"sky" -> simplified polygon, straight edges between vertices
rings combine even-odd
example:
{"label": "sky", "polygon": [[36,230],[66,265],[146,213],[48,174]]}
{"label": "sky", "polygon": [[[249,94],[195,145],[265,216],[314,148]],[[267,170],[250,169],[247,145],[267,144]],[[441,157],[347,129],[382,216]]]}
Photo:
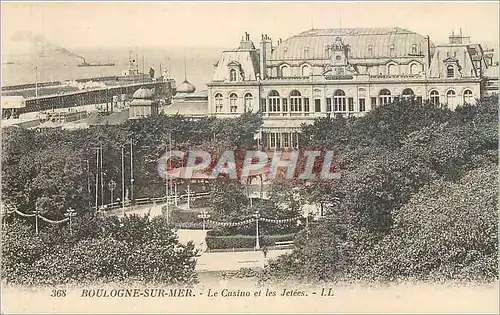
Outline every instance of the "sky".
{"label": "sky", "polygon": [[433,43],[444,43],[453,29],[458,34],[460,27],[464,35],[470,36],[472,41],[498,46],[499,2],[306,2],[146,2],[56,2],[48,3],[2,2],[1,11],[2,51],[8,53],[15,51],[22,52],[33,48],[31,39],[41,35],[55,45],[69,49],[99,47],[103,48],[141,46],[146,47],[217,47],[230,48],[237,47],[243,33],[248,30],[252,39],[257,43],[264,32],[274,39],[285,39],[310,28],[388,27],[397,26],[430,36]]}

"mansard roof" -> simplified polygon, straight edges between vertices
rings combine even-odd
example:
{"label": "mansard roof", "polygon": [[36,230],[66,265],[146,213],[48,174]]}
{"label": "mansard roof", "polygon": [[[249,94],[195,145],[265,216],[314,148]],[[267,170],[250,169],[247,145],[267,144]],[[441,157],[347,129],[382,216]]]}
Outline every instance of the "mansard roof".
{"label": "mansard roof", "polygon": [[[271,60],[318,59],[324,59],[326,56],[325,52],[327,45],[333,45],[338,36],[345,45],[349,45],[351,58],[373,58],[406,57],[412,54],[412,47],[416,44],[417,54],[427,55],[427,39],[423,35],[404,29],[397,27],[391,28],[360,28],[338,29],[312,29],[301,33],[285,40],[275,48],[272,54]],[[429,43],[432,49],[434,47],[433,43]],[[391,46],[395,48],[391,52]]]}

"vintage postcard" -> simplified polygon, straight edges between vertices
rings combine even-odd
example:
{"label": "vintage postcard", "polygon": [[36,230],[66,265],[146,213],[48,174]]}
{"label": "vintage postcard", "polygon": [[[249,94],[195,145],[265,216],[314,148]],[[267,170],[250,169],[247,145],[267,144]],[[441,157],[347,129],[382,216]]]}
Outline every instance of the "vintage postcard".
{"label": "vintage postcard", "polygon": [[498,72],[499,2],[15,2],[1,1],[1,304],[2,314],[299,313],[498,313]]}

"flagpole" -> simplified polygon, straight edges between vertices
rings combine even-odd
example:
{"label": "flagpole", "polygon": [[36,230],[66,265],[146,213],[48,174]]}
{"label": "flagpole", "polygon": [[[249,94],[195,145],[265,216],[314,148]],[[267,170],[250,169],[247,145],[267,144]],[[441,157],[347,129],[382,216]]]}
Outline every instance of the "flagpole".
{"label": "flagpole", "polygon": [[125,184],[124,167],[124,150],[123,145],[121,149],[122,159],[122,207],[124,218],[125,216]]}

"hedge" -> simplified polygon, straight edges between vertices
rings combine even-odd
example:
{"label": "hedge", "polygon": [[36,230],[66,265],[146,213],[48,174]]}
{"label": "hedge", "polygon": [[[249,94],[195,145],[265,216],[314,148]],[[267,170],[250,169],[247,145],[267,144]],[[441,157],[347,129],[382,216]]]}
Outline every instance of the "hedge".
{"label": "hedge", "polygon": [[[211,249],[221,249],[244,248],[251,248],[255,247],[256,240],[255,236],[247,235],[235,235],[231,236],[207,236],[205,240],[208,248]],[[259,237],[261,247],[262,246],[274,246],[276,242],[286,241],[290,241],[294,239],[295,234],[288,234],[284,235],[273,235],[269,236],[265,235]]]}
{"label": "hedge", "polygon": [[198,218],[199,212],[192,211],[188,211],[177,209],[170,211],[170,222],[175,223],[189,223],[200,222],[202,221]]}
{"label": "hedge", "polygon": [[[179,284],[192,284],[197,282],[194,259],[196,252],[192,244],[184,245],[179,242],[177,235],[173,233],[163,217],[157,217],[151,220],[136,216],[131,216],[124,218],[110,217],[76,218],[74,226],[74,232],[70,235],[66,225],[57,225],[40,231],[40,236],[34,235],[33,227],[17,219],[2,231],[2,279],[8,283],[14,283],[24,285],[59,285],[71,283],[81,284],[114,281],[139,281],[144,283]],[[90,230],[97,226],[97,235]]]}

